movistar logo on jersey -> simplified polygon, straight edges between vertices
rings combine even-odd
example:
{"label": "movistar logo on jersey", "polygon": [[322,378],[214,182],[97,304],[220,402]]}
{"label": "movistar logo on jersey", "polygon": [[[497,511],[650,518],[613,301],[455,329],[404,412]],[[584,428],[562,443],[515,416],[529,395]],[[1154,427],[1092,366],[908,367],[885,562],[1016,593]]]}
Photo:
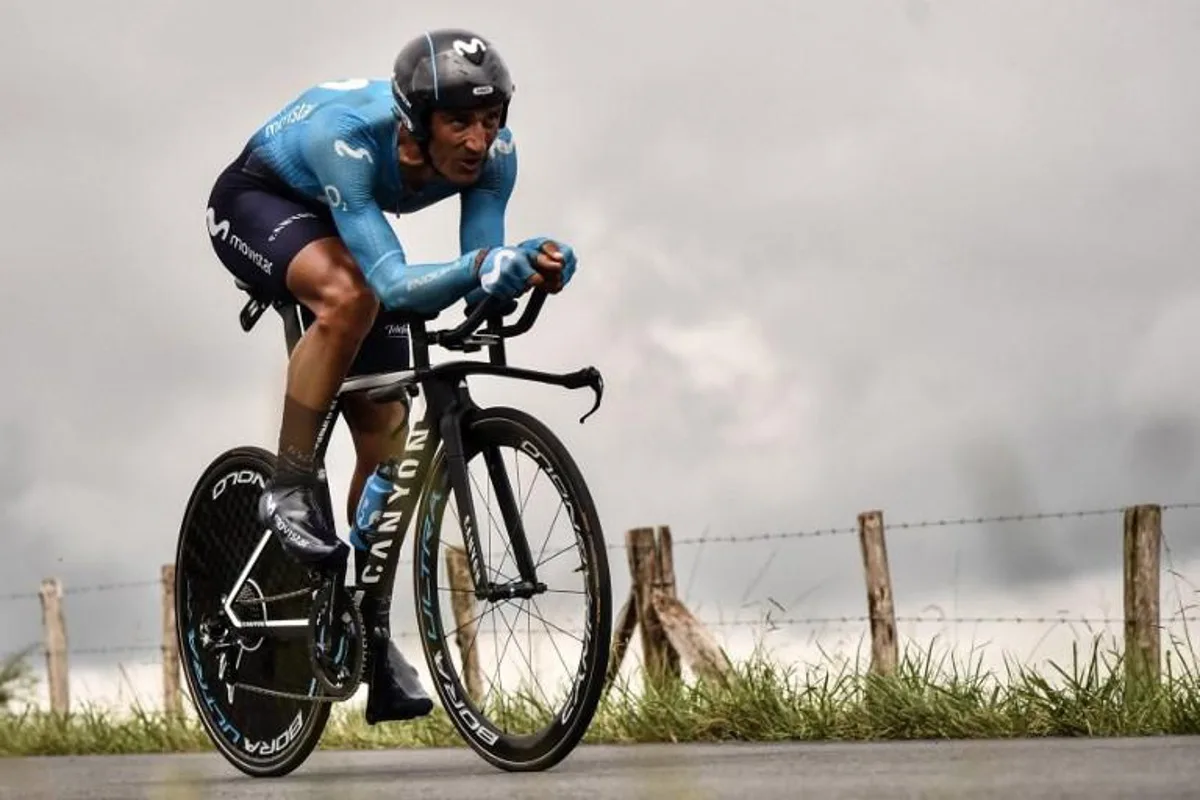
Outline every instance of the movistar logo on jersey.
{"label": "movistar logo on jersey", "polygon": [[342,157],[347,157],[359,160],[365,159],[368,163],[373,163],[373,159],[369,151],[366,147],[362,147],[354,148],[342,139],[337,139],[334,144],[334,150],[336,154]]}
{"label": "movistar logo on jersey", "polygon": [[316,105],[309,103],[300,103],[290,108],[279,117],[264,127],[264,136],[271,137],[282,131],[285,127],[305,119],[316,109]]}
{"label": "movistar logo on jersey", "polygon": [[516,252],[511,249],[505,248],[497,251],[491,259],[485,260],[480,276],[481,288],[490,293],[497,284],[506,265],[515,258]]}
{"label": "movistar logo on jersey", "polygon": [[510,140],[498,136],[489,149],[489,156],[504,155],[509,155],[513,153],[515,149],[515,144]]}

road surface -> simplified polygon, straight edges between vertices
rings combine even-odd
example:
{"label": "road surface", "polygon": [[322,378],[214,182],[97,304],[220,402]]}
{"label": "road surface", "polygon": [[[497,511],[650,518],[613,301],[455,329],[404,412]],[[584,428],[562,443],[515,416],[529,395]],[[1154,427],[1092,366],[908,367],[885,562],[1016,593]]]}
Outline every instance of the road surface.
{"label": "road surface", "polygon": [[1200,798],[1200,738],[1170,738],[922,742],[583,746],[551,772],[511,775],[494,769],[466,749],[316,752],[295,773],[280,779],[251,779],[234,770],[214,753],[173,756],[113,756],[0,759],[0,798],[195,800],[202,798],[356,800],[360,798],[459,798],[509,800],[536,798],[607,800],[734,798],[741,800],[776,798],[1046,798]]}

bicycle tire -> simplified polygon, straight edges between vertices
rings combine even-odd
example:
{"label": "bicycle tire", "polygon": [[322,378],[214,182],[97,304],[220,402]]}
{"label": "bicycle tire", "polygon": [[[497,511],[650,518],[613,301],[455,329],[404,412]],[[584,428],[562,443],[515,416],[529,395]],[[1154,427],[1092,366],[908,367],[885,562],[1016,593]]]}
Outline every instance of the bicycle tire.
{"label": "bicycle tire", "polygon": [[[468,696],[462,677],[455,672],[444,649],[452,647],[443,630],[439,608],[426,615],[422,610],[439,603],[436,582],[438,573],[437,556],[441,510],[431,508],[432,489],[441,487],[442,509],[450,502],[449,476],[444,447],[435,454],[422,492],[414,538],[414,587],[418,627],[430,676],[448,716],[460,735],[484,760],[503,770],[517,772],[546,770],[556,765],[573,750],[587,731],[602,696],[608,664],[613,610],[607,555],[602,529],[592,497],[577,465],[559,439],[543,423],[525,412],[506,407],[491,407],[474,412],[464,426],[464,454],[468,462],[487,444],[497,445],[531,443],[545,467],[561,478],[561,484],[577,510],[576,540],[587,546],[588,613],[585,628],[586,637],[571,696],[577,698],[566,719],[559,712],[542,732],[527,736],[510,736],[497,730]],[[439,670],[439,662],[452,668]]]}
{"label": "bicycle tire", "polygon": [[[280,698],[238,689],[232,696],[227,685],[219,691],[214,670],[221,656],[208,653],[199,629],[203,620],[217,617],[217,609],[256,547],[263,532],[254,512],[262,486],[274,472],[275,456],[262,448],[245,446],[224,451],[207,466],[190,495],[179,534],[176,556],[175,593],[177,643],[190,697],[207,735],[224,758],[242,772],[253,777],[276,777],[288,774],[304,762],[323,734],[332,703]],[[275,675],[279,671],[295,677],[296,683],[315,682],[309,665],[308,638],[301,636],[290,642],[261,636],[255,649],[239,649],[238,670],[245,653],[254,653],[251,664],[261,664],[264,674],[250,683],[290,688]],[[305,569],[293,563],[272,538],[260,555],[254,571],[260,598],[307,584]],[[304,614],[304,600],[297,600],[292,606],[301,610],[286,615]]]}

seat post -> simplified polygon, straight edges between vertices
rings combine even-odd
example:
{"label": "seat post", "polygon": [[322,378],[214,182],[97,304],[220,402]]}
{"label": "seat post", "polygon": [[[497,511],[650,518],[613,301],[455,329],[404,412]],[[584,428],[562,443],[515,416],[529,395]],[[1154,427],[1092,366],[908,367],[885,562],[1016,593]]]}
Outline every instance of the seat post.
{"label": "seat post", "polygon": [[293,303],[283,303],[275,306],[283,319],[286,347],[289,357],[304,332],[301,318],[300,305]]}

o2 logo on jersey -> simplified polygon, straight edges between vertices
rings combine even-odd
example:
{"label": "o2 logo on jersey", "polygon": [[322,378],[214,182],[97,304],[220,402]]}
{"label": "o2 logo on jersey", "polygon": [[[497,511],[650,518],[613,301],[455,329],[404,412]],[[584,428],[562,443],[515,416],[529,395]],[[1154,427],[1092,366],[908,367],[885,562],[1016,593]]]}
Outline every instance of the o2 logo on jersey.
{"label": "o2 logo on jersey", "polygon": [[337,186],[330,184],[324,187],[324,197],[329,206],[338,210],[345,210],[346,206],[344,202],[340,191]]}
{"label": "o2 logo on jersey", "polygon": [[474,37],[468,42],[458,39],[454,40],[452,46],[456,53],[466,58],[476,65],[481,64],[487,49],[486,44],[478,37]]}

